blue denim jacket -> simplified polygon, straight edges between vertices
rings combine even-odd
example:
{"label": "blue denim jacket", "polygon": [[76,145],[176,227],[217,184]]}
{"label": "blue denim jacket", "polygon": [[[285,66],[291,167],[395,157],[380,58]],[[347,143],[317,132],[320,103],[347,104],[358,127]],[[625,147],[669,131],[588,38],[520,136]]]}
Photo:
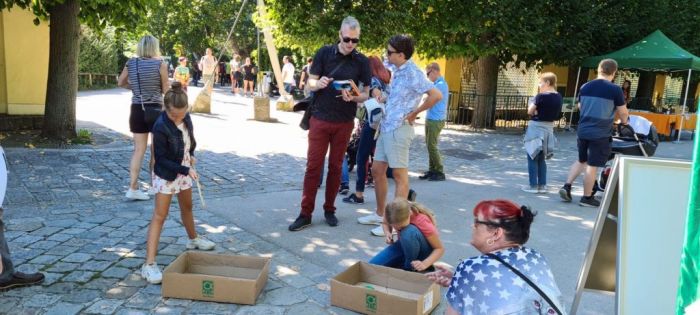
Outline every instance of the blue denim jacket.
{"label": "blue denim jacket", "polygon": [[[184,142],[182,133],[167,115],[164,110],[155,123],[152,131],[153,137],[154,156],[155,160],[154,173],[161,178],[170,181],[176,180],[177,174],[189,175],[189,167],[182,165],[184,154]],[[191,118],[188,112],[184,118],[184,122],[189,134],[190,140],[190,156],[194,157],[194,152],[196,145],[193,133],[193,127]]]}

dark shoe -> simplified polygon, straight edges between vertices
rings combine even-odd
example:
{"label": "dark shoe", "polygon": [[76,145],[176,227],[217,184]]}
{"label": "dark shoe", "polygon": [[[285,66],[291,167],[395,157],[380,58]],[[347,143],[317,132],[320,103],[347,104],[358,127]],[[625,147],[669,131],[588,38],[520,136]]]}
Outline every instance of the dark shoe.
{"label": "dark shoe", "polygon": [[426,171],[428,172],[423,173],[423,175],[419,176],[420,181],[421,180],[425,180],[430,178],[433,173],[430,171]]}
{"label": "dark shoe", "polygon": [[561,199],[567,202],[571,202],[572,200],[571,191],[571,187],[564,186],[559,190],[559,194],[561,198]]}
{"label": "dark shoe", "polygon": [[338,225],[338,220],[334,213],[335,212],[325,212],[324,214],[326,222],[328,225],[334,227]]}
{"label": "dark shoe", "polygon": [[342,199],[343,202],[353,204],[364,204],[364,198],[357,197],[355,193],[352,193],[351,195],[347,197]]}
{"label": "dark shoe", "polygon": [[432,174],[428,179],[428,181],[445,181],[446,179],[445,174],[443,173],[432,173]]}
{"label": "dark shoe", "polygon": [[300,215],[299,215],[295,221],[289,226],[289,231],[299,231],[311,225],[311,218]]}
{"label": "dark shoe", "polygon": [[588,196],[590,197],[582,197],[580,200],[579,204],[580,206],[589,207],[594,207],[596,208],[600,206],[600,201],[596,199],[592,196]]}
{"label": "dark shoe", "polygon": [[23,286],[27,286],[36,284],[40,283],[44,281],[44,274],[40,273],[27,274],[20,272],[16,272],[12,274],[11,279],[0,283],[0,291],[14,288]]}
{"label": "dark shoe", "polygon": [[415,202],[417,194],[413,189],[409,189],[408,198],[409,201],[414,202]]}
{"label": "dark shoe", "polygon": [[347,195],[349,192],[349,186],[345,185],[341,185],[339,190],[339,194],[343,195]]}

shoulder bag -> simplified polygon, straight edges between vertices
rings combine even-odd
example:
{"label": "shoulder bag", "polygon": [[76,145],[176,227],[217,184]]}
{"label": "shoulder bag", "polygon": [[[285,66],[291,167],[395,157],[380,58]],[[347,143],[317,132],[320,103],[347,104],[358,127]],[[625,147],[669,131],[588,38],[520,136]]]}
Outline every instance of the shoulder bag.
{"label": "shoulder bag", "polygon": [[139,63],[139,59],[137,56],[136,61],[137,85],[138,86],[142,109],[144,113],[144,121],[148,126],[152,126],[155,122],[160,114],[162,110],[162,106],[152,106],[154,105],[145,106],[143,100],[143,95],[140,86],[140,74]]}
{"label": "shoulder bag", "polygon": [[[315,96],[317,91],[310,94],[310,95],[301,100],[293,107],[293,111],[305,111],[301,121],[299,125],[302,130],[308,130],[310,126],[309,123],[314,107]],[[328,77],[332,77],[335,72],[340,69],[340,67],[346,63],[349,57],[346,56],[331,72],[326,75]]]}
{"label": "shoulder bag", "polygon": [[556,304],[533,282],[526,276],[518,270],[511,265],[504,261],[503,259],[496,255],[491,253],[487,253],[486,255],[491,258],[498,260],[499,262],[507,267],[526,282],[529,285],[555,310],[557,314],[562,315],[562,312],[558,308]]}

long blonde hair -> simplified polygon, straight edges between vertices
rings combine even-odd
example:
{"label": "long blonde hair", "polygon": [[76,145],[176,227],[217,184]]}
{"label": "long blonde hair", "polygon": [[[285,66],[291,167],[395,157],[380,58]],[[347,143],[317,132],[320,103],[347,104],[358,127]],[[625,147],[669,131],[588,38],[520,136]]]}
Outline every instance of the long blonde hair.
{"label": "long blonde hair", "polygon": [[405,221],[410,218],[412,213],[416,213],[423,214],[429,217],[433,225],[437,226],[437,224],[434,213],[429,209],[420,203],[412,202],[402,198],[398,198],[386,205],[385,211],[385,215],[386,219],[389,224],[397,224]]}

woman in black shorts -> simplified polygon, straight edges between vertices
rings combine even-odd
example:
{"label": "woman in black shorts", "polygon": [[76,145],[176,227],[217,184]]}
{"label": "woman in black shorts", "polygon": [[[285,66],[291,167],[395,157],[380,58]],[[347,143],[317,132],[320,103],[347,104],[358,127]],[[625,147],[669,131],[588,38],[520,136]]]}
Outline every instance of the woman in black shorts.
{"label": "woman in black shorts", "polygon": [[[140,39],[136,52],[137,57],[129,59],[119,77],[118,86],[132,90],[131,109],[129,120],[130,130],[133,134],[134,148],[130,164],[130,184],[126,194],[127,198],[133,200],[148,200],[149,196],[138,188],[138,178],[148,142],[148,136],[152,129],[154,121],[149,122],[145,120],[144,108],[154,107],[162,110],[164,93],[169,87],[167,66],[161,57],[158,40],[149,34]],[[152,171],[154,162],[152,151],[148,169]]]}
{"label": "woman in black shorts", "polygon": [[244,96],[248,96],[248,91],[250,91],[250,95],[252,98],[254,91],[254,82],[256,73],[255,72],[255,67],[252,65],[250,57],[246,57],[245,63],[243,67],[244,79]]}

